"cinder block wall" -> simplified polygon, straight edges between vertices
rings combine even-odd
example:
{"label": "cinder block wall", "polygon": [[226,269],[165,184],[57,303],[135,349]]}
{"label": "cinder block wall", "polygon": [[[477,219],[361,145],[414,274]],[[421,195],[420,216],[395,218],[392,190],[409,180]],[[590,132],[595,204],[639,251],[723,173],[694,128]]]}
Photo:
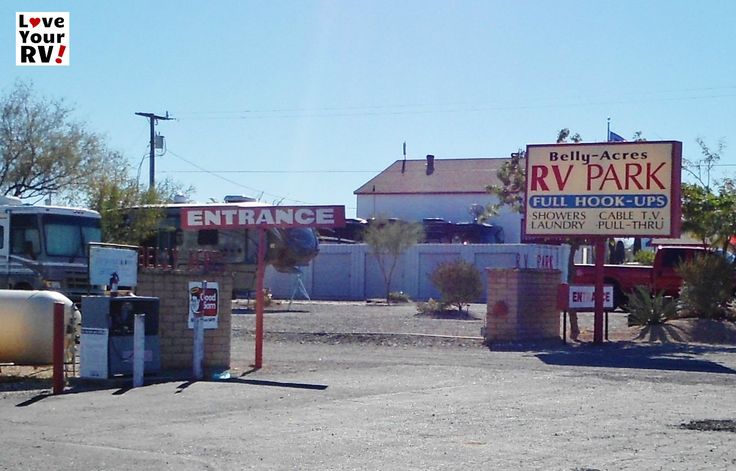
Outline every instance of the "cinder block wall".
{"label": "cinder block wall", "polygon": [[[136,294],[143,296],[155,296],[160,298],[159,328],[161,363],[162,369],[191,369],[193,358],[193,329],[188,328],[188,320],[189,296],[188,285],[190,281],[202,281],[202,275],[195,275],[184,272],[149,269],[139,271]],[[203,278],[210,282],[219,282],[219,316],[217,329],[205,329],[205,349],[204,368],[208,370],[228,369],[230,365],[231,337],[231,319],[232,277],[223,275],[210,275]]]}
{"label": "cinder block wall", "polygon": [[520,341],[534,341],[556,339],[560,339],[560,316],[556,306],[557,290],[560,280],[560,270],[519,269],[486,269],[488,280],[488,291],[486,325],[484,332],[486,343],[498,343]]}

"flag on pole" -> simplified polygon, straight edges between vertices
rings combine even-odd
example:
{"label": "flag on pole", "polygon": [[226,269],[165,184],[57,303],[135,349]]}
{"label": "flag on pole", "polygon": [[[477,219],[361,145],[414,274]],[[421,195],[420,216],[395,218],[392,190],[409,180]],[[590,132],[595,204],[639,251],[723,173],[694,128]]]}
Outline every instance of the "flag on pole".
{"label": "flag on pole", "polygon": [[621,142],[626,141],[626,139],[616,133],[609,130],[608,133],[608,141],[611,142]]}

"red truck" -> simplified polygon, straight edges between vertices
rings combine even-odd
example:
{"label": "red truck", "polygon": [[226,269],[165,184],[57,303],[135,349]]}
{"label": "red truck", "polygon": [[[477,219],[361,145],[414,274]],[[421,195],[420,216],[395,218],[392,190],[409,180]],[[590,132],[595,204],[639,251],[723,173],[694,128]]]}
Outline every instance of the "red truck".
{"label": "red truck", "polygon": [[[652,266],[634,264],[614,265],[608,264],[604,265],[604,284],[613,286],[614,294],[614,308],[624,306],[627,301],[626,296],[633,291],[636,286],[642,285],[648,287],[652,292],[657,293],[663,291],[666,296],[678,296],[682,283],[682,279],[676,269],[681,262],[691,259],[696,255],[706,253],[709,249],[699,246],[662,246],[657,249]],[[573,275],[572,283],[591,285],[595,283],[595,266],[590,264],[576,264]]]}

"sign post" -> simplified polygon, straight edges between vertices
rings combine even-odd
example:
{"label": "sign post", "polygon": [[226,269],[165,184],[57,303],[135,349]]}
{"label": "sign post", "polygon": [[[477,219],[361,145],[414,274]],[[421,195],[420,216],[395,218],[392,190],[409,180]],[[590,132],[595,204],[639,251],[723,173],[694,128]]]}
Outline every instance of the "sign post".
{"label": "sign post", "polygon": [[682,144],[677,141],[643,141],[639,142],[616,142],[573,144],[527,145],[526,158],[525,214],[523,232],[523,241],[573,238],[593,240],[596,253],[595,261],[596,279],[594,342],[603,342],[603,296],[605,241],[611,237],[678,237],[680,233],[681,205],[680,188]]}
{"label": "sign post", "polygon": [[605,238],[598,236],[595,240],[595,294],[594,298],[595,303],[594,314],[594,335],[593,339],[594,343],[603,343],[603,317],[604,295],[603,287],[604,283],[604,270],[605,248]]}
{"label": "sign post", "polygon": [[234,229],[256,229],[258,233],[258,246],[256,280],[256,313],[255,356],[254,367],[258,369],[262,368],[263,358],[264,318],[264,280],[267,237],[266,231],[271,228],[298,228],[341,227],[345,226],[345,206],[270,206],[248,205],[238,206],[203,205],[181,208],[181,226],[183,230]]}
{"label": "sign post", "polygon": [[256,292],[256,315],[255,338],[255,358],[254,367],[258,369],[262,368],[264,328],[264,284],[266,231],[259,227],[258,232],[259,238],[257,259]]}

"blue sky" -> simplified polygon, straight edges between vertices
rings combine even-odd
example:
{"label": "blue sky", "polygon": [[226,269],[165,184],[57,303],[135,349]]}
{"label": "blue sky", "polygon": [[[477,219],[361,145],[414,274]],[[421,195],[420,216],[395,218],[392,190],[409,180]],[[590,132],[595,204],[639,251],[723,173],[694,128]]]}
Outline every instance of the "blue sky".
{"label": "blue sky", "polygon": [[[122,152],[136,169],[142,161],[141,181],[148,182],[148,122],[134,112],[170,113],[177,121],[160,122],[156,129],[167,138],[167,154],[156,159],[156,179],[167,177],[196,186],[195,200],[204,201],[230,194],[243,194],[285,204],[344,204],[348,215],[355,215],[355,189],[402,156],[402,143],[406,141],[408,158],[504,157],[527,144],[553,142],[560,127],[579,132],[585,141],[605,141],[607,117],[612,130],[629,139],[638,130],[649,140],[682,140],[685,158],[699,159],[698,136],[714,147],[720,138],[727,142],[717,176],[736,175],[736,39],[736,2],[730,1],[378,1],[58,1],[5,0],[0,9],[0,88],[4,95],[17,79],[32,79],[39,94],[64,99],[75,108],[74,117],[105,136],[109,146]],[[15,11],[70,11],[70,67],[19,67],[15,65]]]}

